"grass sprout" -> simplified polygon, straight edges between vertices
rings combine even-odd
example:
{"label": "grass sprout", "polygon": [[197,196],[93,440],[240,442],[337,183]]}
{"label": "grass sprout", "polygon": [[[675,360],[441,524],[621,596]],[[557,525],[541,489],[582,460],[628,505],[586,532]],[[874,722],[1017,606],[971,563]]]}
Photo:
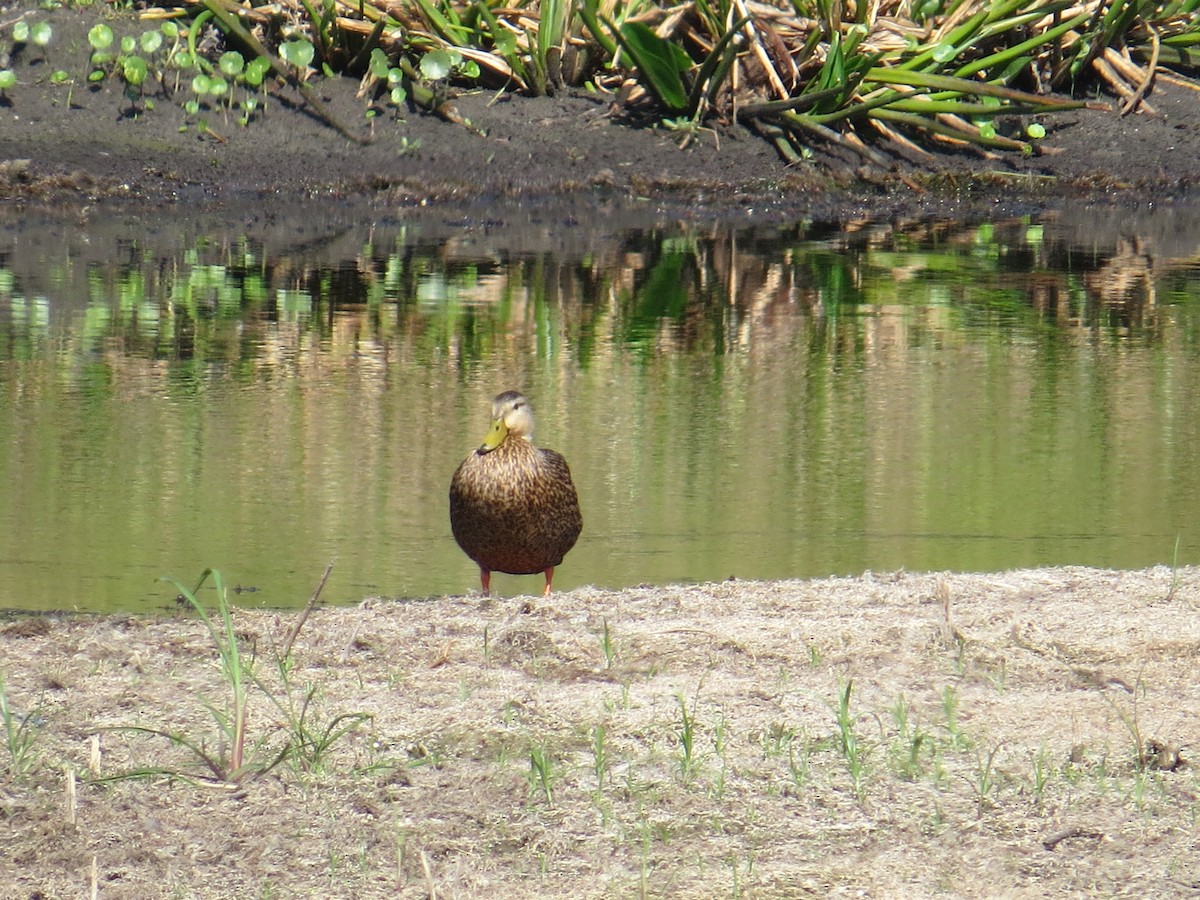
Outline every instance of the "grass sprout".
{"label": "grass sprout", "polygon": [[[292,647],[298,631],[316,602],[333,565],[329,565],[306,608],[289,633],[282,651],[275,654],[276,668],[282,690],[274,690],[259,677],[257,655],[246,656],[235,626],[224,580],[218,571],[207,569],[191,591],[175,579],[164,579],[179,589],[180,597],[202,620],[215,646],[226,696],[220,703],[200,698],[216,725],[215,748],[207,740],[180,731],[150,726],[124,726],[116,730],[164,738],[186,751],[201,766],[198,773],[162,767],[142,767],[113,778],[165,775],[190,780],[237,784],[268,773],[287,760],[304,773],[324,772],[331,747],[373,717],[365,713],[339,713],[322,722],[314,711],[319,688],[311,684],[296,692],[291,685]],[[275,724],[251,740],[249,725],[252,687],[282,714],[284,725]],[[216,613],[210,613],[196,596],[211,576],[217,599]]]}
{"label": "grass sprout", "polygon": [[0,674],[0,725],[3,729],[4,746],[7,757],[7,771],[10,778],[19,778],[28,774],[37,762],[38,755],[35,749],[37,734],[33,727],[38,717],[32,713],[20,715],[10,707],[4,676]]}

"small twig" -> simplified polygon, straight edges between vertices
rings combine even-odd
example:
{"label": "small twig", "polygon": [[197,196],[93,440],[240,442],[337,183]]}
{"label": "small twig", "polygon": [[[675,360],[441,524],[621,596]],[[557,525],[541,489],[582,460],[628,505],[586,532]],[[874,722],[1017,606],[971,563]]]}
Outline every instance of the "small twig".
{"label": "small twig", "polygon": [[1160,50],[1160,41],[1158,33],[1150,27],[1152,50],[1151,57],[1148,63],[1145,76],[1133,94],[1122,107],[1119,115],[1122,117],[1136,110],[1155,79]]}
{"label": "small twig", "polygon": [[334,562],[330,560],[316,588],[310,597],[306,606],[290,630],[283,646],[281,658],[286,660],[290,655],[293,644],[305,622],[318,601],[321,592],[331,572]]}
{"label": "small twig", "polygon": [[429,856],[423,848],[420,852],[420,858],[423,872],[426,882],[429,900],[437,900],[437,896],[436,885],[433,878]]}
{"label": "small twig", "polygon": [[1060,831],[1053,833],[1042,840],[1042,845],[1047,851],[1054,850],[1059,843],[1074,837],[1083,837],[1101,839],[1104,837],[1104,833],[1097,831],[1084,829],[1078,826],[1070,826]]}

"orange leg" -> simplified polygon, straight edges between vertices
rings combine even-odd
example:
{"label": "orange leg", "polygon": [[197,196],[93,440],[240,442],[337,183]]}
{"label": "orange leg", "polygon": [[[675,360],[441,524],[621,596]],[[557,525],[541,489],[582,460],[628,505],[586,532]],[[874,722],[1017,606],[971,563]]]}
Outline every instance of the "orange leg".
{"label": "orange leg", "polygon": [[490,596],[490,570],[482,567],[480,569],[480,577],[483,596]]}
{"label": "orange leg", "polygon": [[551,587],[554,567],[549,567],[545,569],[545,586],[543,594],[544,597],[549,597],[551,594]]}

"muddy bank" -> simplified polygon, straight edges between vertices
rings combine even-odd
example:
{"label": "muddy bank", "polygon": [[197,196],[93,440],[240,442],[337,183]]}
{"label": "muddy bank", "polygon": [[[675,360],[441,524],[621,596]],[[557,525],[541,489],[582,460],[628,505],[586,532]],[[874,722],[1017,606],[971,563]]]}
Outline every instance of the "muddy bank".
{"label": "muddy bank", "polygon": [[[155,108],[125,98],[115,78],[96,84],[53,85],[50,70],[73,60],[83,69],[86,30],[96,17],[86,8],[42,13],[56,28],[49,60],[27,50],[10,60],[19,82],[0,105],[0,197],[42,204],[117,201],[165,205],[324,199],[396,208],[425,204],[462,207],[477,218],[502,201],[574,196],[586,202],[633,198],[653,203],[668,215],[847,218],[858,214],[951,215],[996,209],[1011,212],[1081,199],[1135,204],[1193,197],[1200,182],[1200,93],[1161,81],[1150,97],[1158,113],[1119,117],[1115,111],[1081,110],[1041,118],[1049,132],[1040,155],[1000,154],[989,157],[971,150],[939,149],[925,155],[880,147],[892,164],[882,168],[814,143],[814,160],[789,168],[766,141],[735,125],[704,132],[686,151],[677,147],[678,135],[632,122],[608,97],[573,91],[538,100],[467,90],[453,101],[480,133],[411,108],[366,119],[367,102],[352,79],[319,79],[315,83],[321,102],[360,144],[339,134],[293,89],[276,87],[263,112],[246,128],[232,112],[218,108],[190,117],[178,103],[183,88],[156,85],[147,91]],[[111,20],[118,34],[142,28],[128,12]],[[22,3],[8,17],[22,15]]]}

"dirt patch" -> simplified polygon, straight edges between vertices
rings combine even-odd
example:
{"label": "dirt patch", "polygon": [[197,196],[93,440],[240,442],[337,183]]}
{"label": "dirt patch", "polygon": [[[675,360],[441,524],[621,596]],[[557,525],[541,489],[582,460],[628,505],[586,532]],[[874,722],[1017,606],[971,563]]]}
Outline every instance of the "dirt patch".
{"label": "dirt patch", "polygon": [[[367,101],[351,78],[316,81],[320,99],[354,136],[371,141],[362,147],[331,129],[294,90],[276,88],[263,116],[246,128],[219,108],[195,117],[160,96],[154,110],[135,114],[115,78],[94,86],[84,83],[88,29],[97,17],[87,8],[40,12],[56,29],[49,60],[26,50],[10,61],[20,83],[0,106],[0,163],[0,196],[48,203],[84,199],[166,204],[323,198],[399,206],[430,203],[466,206],[480,216],[501,198],[533,198],[576,193],[596,200],[614,196],[652,198],[670,215],[814,216],[840,219],[859,214],[952,215],[969,211],[1036,207],[1068,198],[1160,200],[1191,196],[1200,182],[1200,93],[1161,80],[1150,97],[1158,114],[1121,117],[1114,111],[1086,110],[1043,117],[1049,132],[1043,153],[1029,157],[946,149],[929,155],[893,153],[886,169],[815,143],[813,161],[788,168],[766,141],[736,126],[705,132],[685,151],[670,132],[633,123],[605,97],[575,91],[540,100],[466,91],[455,99],[459,111],[487,136],[413,109],[366,120]],[[119,36],[144,30],[131,13],[109,19]],[[51,84],[51,69],[78,70],[75,86]],[[24,0],[3,14],[9,21],[35,6]]]}
{"label": "dirt patch", "polygon": [[[0,630],[8,703],[27,723],[27,756],[0,748],[0,896],[7,898],[102,896],[559,897],[626,896],[1193,896],[1200,886],[1195,825],[1200,793],[1192,757],[1200,735],[1200,692],[1193,674],[1200,643],[1200,569],[1123,572],[1066,568],[981,575],[903,573],[810,581],[571,591],[549,601],[450,597],[317,610],[298,634],[285,687],[273,659],[296,615],[238,610],[234,616],[243,652],[256,652],[261,683],[250,688],[249,761],[264,763],[285,747],[302,700],[309,749],[236,786],[222,784],[185,747],[133,727],[175,732],[216,756],[223,748],[206,703],[224,711],[227,698],[211,638],[194,618],[59,617],[15,619]],[[344,725],[350,731],[316,751]]]}

